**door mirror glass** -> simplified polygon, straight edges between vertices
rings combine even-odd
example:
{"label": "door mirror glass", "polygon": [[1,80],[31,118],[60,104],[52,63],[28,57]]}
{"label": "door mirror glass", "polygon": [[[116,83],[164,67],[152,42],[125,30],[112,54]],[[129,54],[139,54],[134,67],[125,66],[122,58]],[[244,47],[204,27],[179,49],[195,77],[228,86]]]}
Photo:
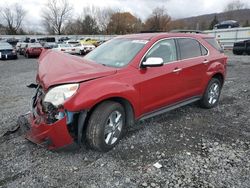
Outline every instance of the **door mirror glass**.
{"label": "door mirror glass", "polygon": [[142,63],[142,67],[158,67],[163,65],[164,63],[162,58],[156,57],[148,57],[146,61]]}

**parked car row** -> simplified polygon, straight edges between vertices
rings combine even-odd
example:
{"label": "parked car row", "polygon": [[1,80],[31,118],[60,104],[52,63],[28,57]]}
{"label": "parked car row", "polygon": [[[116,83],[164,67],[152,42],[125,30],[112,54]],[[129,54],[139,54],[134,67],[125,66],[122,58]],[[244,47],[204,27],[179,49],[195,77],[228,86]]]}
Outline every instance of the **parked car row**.
{"label": "parked car row", "polygon": [[[28,38],[24,38],[19,41],[16,39],[17,40],[12,39],[10,40],[15,42],[16,43],[12,43],[8,42],[9,40],[0,40],[1,44],[0,60],[1,59],[13,59],[17,58],[17,54],[22,55],[23,55],[28,58],[31,57],[39,57],[43,49],[51,49],[56,51],[60,51],[66,53],[74,55],[85,55],[96,48],[98,46],[107,41],[103,40],[99,40],[88,38],[83,38],[77,39],[65,37],[60,38],[57,43],[55,37],[44,37],[42,38],[32,39]],[[7,57],[6,55],[7,52]]]}
{"label": "parked car row", "polygon": [[31,57],[39,57],[43,49],[51,49],[56,51],[60,51],[66,53],[74,55],[85,55],[97,47],[92,44],[85,44],[78,42],[80,41],[72,40],[67,40],[67,41],[56,43],[46,43],[46,42],[41,44],[39,43],[34,43],[18,42],[16,46],[16,50],[19,55],[23,55],[28,58]]}
{"label": "parked car row", "polygon": [[32,43],[18,42],[16,46],[16,51],[20,54],[18,55],[23,55],[28,58],[31,57],[39,57],[43,49],[43,46],[39,43]]}

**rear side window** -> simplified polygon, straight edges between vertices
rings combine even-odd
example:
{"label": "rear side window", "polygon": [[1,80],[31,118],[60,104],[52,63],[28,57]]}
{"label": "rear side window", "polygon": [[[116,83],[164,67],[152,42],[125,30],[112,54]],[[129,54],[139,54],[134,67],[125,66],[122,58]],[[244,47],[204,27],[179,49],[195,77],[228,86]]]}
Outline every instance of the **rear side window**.
{"label": "rear side window", "polygon": [[204,40],[207,42],[217,50],[220,52],[224,51],[223,50],[221,46],[215,38],[205,38]]}
{"label": "rear side window", "polygon": [[[177,39],[179,45],[180,53],[180,58],[182,59],[186,59],[191,58],[198,57],[202,55],[202,51],[201,46],[199,42],[193,39],[185,38],[181,39]],[[204,50],[207,50],[205,49],[202,50],[204,51],[205,54],[206,52]]]}

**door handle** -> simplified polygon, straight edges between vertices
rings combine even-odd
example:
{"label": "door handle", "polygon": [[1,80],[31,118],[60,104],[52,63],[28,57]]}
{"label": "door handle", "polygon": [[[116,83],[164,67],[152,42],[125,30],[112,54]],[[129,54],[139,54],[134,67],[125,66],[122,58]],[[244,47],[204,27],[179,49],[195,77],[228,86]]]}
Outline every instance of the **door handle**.
{"label": "door handle", "polygon": [[174,73],[179,72],[183,69],[179,68],[175,68],[173,71]]}
{"label": "door handle", "polygon": [[209,61],[205,59],[203,62],[203,64],[205,64],[209,63]]}

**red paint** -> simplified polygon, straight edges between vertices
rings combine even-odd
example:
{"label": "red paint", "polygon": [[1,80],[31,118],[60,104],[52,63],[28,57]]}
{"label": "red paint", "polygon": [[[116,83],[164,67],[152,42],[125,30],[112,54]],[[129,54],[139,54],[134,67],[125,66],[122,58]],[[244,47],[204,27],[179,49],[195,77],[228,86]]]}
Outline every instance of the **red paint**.
{"label": "red paint", "polygon": [[[39,61],[39,66],[37,78],[37,82],[42,86],[45,92],[50,88],[60,84],[80,82],[80,86],[76,94],[67,100],[63,105],[64,109],[74,112],[78,112],[82,110],[89,110],[97,104],[110,98],[119,97],[128,100],[134,111],[135,119],[139,119],[144,114],[157,109],[194,96],[202,96],[211,77],[219,72],[225,78],[227,57],[219,52],[201,38],[208,38],[209,35],[168,33],[152,34],[141,34],[120,36],[126,38],[132,38],[138,40],[150,40],[145,46],[127,66],[122,68],[113,68],[90,62],[78,57],[48,50],[41,55]],[[180,60],[167,64],[161,67],[148,68],[144,69],[140,68],[140,62],[143,56],[154,43],[163,38],[171,38],[174,37],[190,37],[197,40],[209,50],[209,55],[185,60]],[[42,123],[39,125],[34,125],[34,119],[31,118],[32,123],[32,128],[28,138],[38,144],[43,139],[49,136],[52,140],[53,144],[52,148],[62,147],[73,142],[67,130],[65,118],[49,126]],[[180,72],[174,73],[173,70],[177,68],[182,68]],[[206,64],[202,63],[206,60],[210,62]]]}

